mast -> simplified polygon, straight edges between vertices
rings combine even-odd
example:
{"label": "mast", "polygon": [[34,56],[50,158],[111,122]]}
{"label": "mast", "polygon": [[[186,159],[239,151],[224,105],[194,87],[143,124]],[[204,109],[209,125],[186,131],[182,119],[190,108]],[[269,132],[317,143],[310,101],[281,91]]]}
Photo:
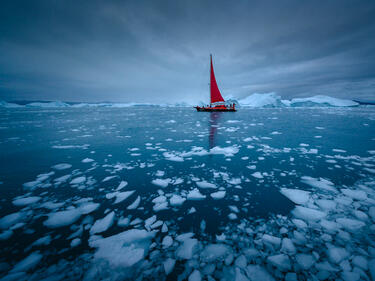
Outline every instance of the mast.
{"label": "mast", "polygon": [[210,106],[212,106],[211,99],[212,101],[211,94],[211,80],[212,66],[211,68],[212,64],[212,54],[210,54],[210,80],[209,85],[210,99]]}

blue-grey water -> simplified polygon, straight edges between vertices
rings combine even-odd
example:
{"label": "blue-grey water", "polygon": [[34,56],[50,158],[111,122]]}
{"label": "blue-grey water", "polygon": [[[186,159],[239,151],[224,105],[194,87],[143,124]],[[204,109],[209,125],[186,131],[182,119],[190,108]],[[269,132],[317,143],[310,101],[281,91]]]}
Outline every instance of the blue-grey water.
{"label": "blue-grey water", "polygon": [[[249,280],[296,278],[302,280],[346,278],[374,278],[375,239],[374,235],[375,205],[374,185],[375,165],[375,107],[242,109],[234,113],[198,113],[189,108],[131,107],[127,108],[98,108],[0,109],[0,229],[0,275],[7,280],[40,280],[47,278],[54,280],[135,279],[159,279],[210,278],[226,280],[243,277]],[[295,252],[285,249],[285,237],[294,243]],[[303,195],[289,196],[286,190],[304,190]],[[104,239],[122,233],[125,238],[113,241]],[[122,201],[115,202],[128,191],[135,191]],[[336,260],[332,249],[344,249]],[[162,243],[167,235],[172,241],[168,247]],[[173,194],[182,201],[174,204],[170,201]],[[328,231],[323,221],[335,223]],[[326,261],[334,270],[322,266]],[[149,218],[153,227],[144,223]],[[106,221],[94,223],[106,216]],[[133,229],[136,238],[129,237]],[[93,210],[83,212],[84,206]],[[267,235],[277,239],[270,242]],[[244,255],[245,263],[238,261]],[[255,250],[249,255],[246,249]]]}

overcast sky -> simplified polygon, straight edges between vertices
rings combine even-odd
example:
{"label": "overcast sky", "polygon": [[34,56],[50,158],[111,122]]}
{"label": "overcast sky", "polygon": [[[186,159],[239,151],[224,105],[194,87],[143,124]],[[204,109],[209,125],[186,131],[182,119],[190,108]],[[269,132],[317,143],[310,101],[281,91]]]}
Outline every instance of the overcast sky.
{"label": "overcast sky", "polygon": [[209,53],[213,53],[215,72],[219,87],[223,95],[242,98],[253,93],[275,92],[284,98],[303,97],[321,94],[344,98],[375,99],[375,1],[370,0],[352,1],[339,0],[335,1],[247,1],[243,0],[227,1],[176,0],[128,1],[75,1],[56,0],[34,1],[5,0],[0,2],[0,100],[36,100],[140,102],[149,102],[208,101]]}

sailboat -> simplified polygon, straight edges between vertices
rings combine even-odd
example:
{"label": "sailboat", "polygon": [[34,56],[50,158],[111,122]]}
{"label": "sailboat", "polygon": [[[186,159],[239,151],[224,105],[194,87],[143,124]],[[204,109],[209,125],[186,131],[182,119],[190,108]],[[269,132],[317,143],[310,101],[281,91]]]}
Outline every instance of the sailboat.
{"label": "sailboat", "polygon": [[197,106],[195,107],[197,111],[202,112],[208,112],[225,111],[232,112],[236,111],[234,102],[232,105],[228,106],[225,103],[225,101],[222,96],[219,89],[215,78],[212,60],[212,56],[210,53],[210,98],[211,100],[210,105],[201,107],[202,106]]}

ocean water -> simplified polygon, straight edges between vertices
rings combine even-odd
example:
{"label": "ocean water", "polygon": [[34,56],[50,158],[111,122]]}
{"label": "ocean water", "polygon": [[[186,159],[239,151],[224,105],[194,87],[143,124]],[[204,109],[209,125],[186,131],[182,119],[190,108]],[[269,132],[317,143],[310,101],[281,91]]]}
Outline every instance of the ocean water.
{"label": "ocean water", "polygon": [[375,107],[339,108],[298,108],[242,109],[234,113],[198,113],[190,108],[131,107],[127,108],[20,108],[0,110],[0,199],[0,277],[22,280],[102,280],[144,279],[149,280],[196,280],[213,278],[217,280],[267,280],[293,278],[308,280],[374,278],[375,258]]}

